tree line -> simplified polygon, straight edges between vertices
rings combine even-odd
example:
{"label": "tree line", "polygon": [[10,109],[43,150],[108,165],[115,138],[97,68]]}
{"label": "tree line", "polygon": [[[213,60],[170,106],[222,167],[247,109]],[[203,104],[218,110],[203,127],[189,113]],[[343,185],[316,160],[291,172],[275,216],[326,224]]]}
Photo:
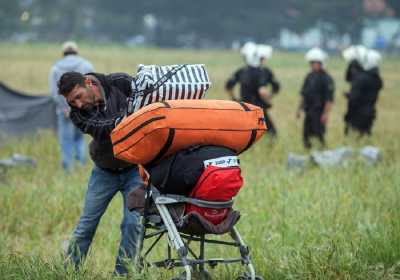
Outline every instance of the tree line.
{"label": "tree line", "polygon": [[[37,40],[59,41],[68,38],[76,38],[84,40],[109,41],[125,41],[131,38],[139,38],[141,34],[148,42],[160,46],[174,47],[184,43],[200,44],[204,43],[228,45],[233,41],[241,41],[251,39],[260,42],[264,42],[277,37],[281,29],[285,28],[295,31],[302,31],[319,24],[327,27],[330,31],[340,34],[346,33],[350,34],[353,40],[357,42],[364,19],[369,15],[365,12],[363,0],[337,0],[333,1],[311,0],[281,0],[277,1],[269,0],[204,0],[200,1],[170,0],[148,0],[144,1],[120,0],[116,1],[102,0],[16,0],[16,1],[0,1],[0,38],[4,40],[20,33],[32,33]],[[395,13],[391,15],[398,18],[400,14],[400,0],[374,0],[381,1]],[[378,13],[371,16],[379,17],[384,15]]]}

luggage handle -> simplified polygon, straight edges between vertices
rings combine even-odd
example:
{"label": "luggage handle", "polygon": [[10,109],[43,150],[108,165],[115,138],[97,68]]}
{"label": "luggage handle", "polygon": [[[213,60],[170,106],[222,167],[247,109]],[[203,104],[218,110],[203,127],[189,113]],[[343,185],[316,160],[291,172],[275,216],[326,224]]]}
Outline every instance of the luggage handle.
{"label": "luggage handle", "polygon": [[143,89],[145,90],[140,90],[132,89],[131,95],[127,98],[128,103],[127,110],[127,115],[129,115],[133,113],[137,99],[138,96],[141,95],[145,96],[153,92],[159,88],[164,84],[173,76],[180,70],[187,66],[187,64],[183,64],[181,65],[175,66],[174,68],[170,70],[165,74],[150,87],[152,88]]}
{"label": "luggage handle", "polygon": [[156,204],[166,204],[187,203],[192,204],[200,207],[220,209],[229,208],[233,207],[234,200],[232,199],[228,201],[210,201],[198,199],[187,197],[181,195],[167,194],[161,194],[157,188],[150,184],[148,190],[149,196],[151,196]]}

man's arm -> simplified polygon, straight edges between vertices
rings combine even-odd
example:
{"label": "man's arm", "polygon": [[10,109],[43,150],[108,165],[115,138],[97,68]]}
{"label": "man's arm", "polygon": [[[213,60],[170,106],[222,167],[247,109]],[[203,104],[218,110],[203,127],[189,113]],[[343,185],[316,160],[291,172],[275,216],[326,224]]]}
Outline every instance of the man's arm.
{"label": "man's arm", "polygon": [[328,119],[330,113],[332,109],[334,98],[334,82],[331,77],[327,77],[326,92],[326,99],[323,112],[320,119],[321,123],[326,123]]}
{"label": "man's arm", "polygon": [[327,101],[325,104],[323,113],[322,113],[320,121],[322,122],[320,123],[326,123],[328,119],[329,113],[330,113],[333,106],[333,102],[331,101]]}
{"label": "man's arm", "polygon": [[272,90],[272,94],[276,94],[279,93],[280,89],[280,84],[276,79],[273,73],[270,69],[266,68],[267,74],[269,77],[269,82],[271,85]]}
{"label": "man's arm", "polygon": [[98,112],[90,115],[86,113],[73,108],[70,113],[70,117],[75,126],[79,128],[83,133],[91,135],[94,139],[99,141],[103,141],[109,137],[116,124],[123,116],[116,116],[112,118],[106,118],[102,112]]}
{"label": "man's arm", "polygon": [[300,119],[298,118],[300,118],[302,113],[304,110],[304,98],[302,95],[300,98],[300,102],[298,108],[296,112],[296,118]]}
{"label": "man's arm", "polygon": [[235,96],[234,92],[234,88],[238,81],[239,81],[240,69],[234,73],[231,78],[229,78],[225,85],[225,89],[231,100],[237,101],[238,100]]}
{"label": "man's arm", "polygon": [[303,83],[300,93],[300,102],[298,107],[296,111],[296,118],[300,118],[305,106],[304,101],[305,103],[304,98],[306,89],[309,78],[309,75],[307,75]]}
{"label": "man's arm", "polygon": [[[272,72],[267,68],[261,68],[259,80],[258,81],[259,85],[258,92],[259,96],[264,103],[270,106],[270,105],[273,95],[278,93],[280,89],[280,83],[276,81],[274,76]],[[271,85],[272,91],[267,88],[270,83]]]}
{"label": "man's arm", "polygon": [[270,91],[268,90],[267,86],[262,86],[258,89],[258,93],[260,97],[265,104],[270,104],[271,98],[272,100],[272,95]]}
{"label": "man's arm", "polygon": [[[106,114],[99,108],[98,112],[90,113],[78,110],[72,107],[70,117],[75,126],[79,128],[83,133],[91,135],[95,140],[102,141],[110,137],[111,132],[115,127],[119,120],[123,118],[125,112],[121,112],[121,114],[115,115],[112,117],[104,115]],[[105,78],[109,84],[118,88],[122,93],[128,97],[132,91],[131,85],[132,77],[127,74],[123,73],[115,73],[105,76]]]}

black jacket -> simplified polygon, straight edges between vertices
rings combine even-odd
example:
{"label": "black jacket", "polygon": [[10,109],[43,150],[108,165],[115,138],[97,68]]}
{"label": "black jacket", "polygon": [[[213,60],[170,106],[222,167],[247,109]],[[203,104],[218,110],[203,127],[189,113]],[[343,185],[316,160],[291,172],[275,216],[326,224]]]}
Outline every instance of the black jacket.
{"label": "black jacket", "polygon": [[127,106],[127,98],[130,94],[132,90],[131,85],[132,77],[123,73],[114,73],[109,75],[105,75],[97,73],[89,73],[97,78],[100,82],[104,90],[105,103],[89,111],[80,110],[72,107],[70,117],[72,121],[83,133],[91,135],[93,138],[89,146],[91,158],[98,167],[109,169],[124,169],[133,165],[115,158],[114,159],[110,134],[115,126],[117,120],[124,116]]}
{"label": "black jacket", "polygon": [[358,61],[354,60],[353,60],[348,64],[345,75],[345,80],[350,83],[351,83],[355,80],[357,75],[363,71],[362,67]]}
{"label": "black jacket", "polygon": [[236,71],[231,78],[227,81],[226,85],[226,89],[231,90],[238,82],[240,85],[240,92],[241,100],[245,102],[259,106],[263,108],[267,108],[271,106],[270,104],[266,104],[261,98],[258,91],[260,87],[265,86],[271,84],[272,88],[272,93],[277,94],[280,89],[280,84],[276,81],[274,76],[272,72],[269,68],[265,67],[257,67],[245,66]]}
{"label": "black jacket", "polygon": [[368,71],[364,71],[357,75],[352,85],[351,90],[349,96],[349,106],[353,113],[359,112],[361,115],[362,113],[367,114],[375,115],[375,105],[377,101],[379,92],[383,88],[383,83],[377,68],[375,68]]}
{"label": "black jacket", "polygon": [[318,72],[310,72],[306,77],[301,90],[301,94],[303,97],[303,108],[306,113],[315,113],[320,114],[323,112],[326,102],[330,101],[332,102],[334,98],[334,83],[330,75],[326,71],[322,70]]}

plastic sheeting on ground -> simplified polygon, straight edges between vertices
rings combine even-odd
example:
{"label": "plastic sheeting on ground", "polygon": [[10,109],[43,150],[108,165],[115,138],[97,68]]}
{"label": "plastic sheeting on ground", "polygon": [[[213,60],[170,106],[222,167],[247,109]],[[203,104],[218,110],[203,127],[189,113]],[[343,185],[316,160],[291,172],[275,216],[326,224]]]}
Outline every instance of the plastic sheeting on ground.
{"label": "plastic sheeting on ground", "polygon": [[354,149],[350,147],[341,147],[336,149],[320,151],[314,151],[309,155],[300,155],[292,153],[289,153],[287,161],[287,167],[290,169],[303,169],[310,165],[316,165],[322,168],[326,168],[338,166],[342,165],[357,156],[361,157],[364,160],[369,164],[373,165],[377,163],[382,157],[382,153],[380,149],[376,147],[370,146],[366,146],[358,150]]}
{"label": "plastic sheeting on ground", "polygon": [[11,135],[18,136],[35,132],[40,129],[56,129],[56,111],[55,104],[50,96],[35,96],[13,90],[0,82],[0,135]]}

